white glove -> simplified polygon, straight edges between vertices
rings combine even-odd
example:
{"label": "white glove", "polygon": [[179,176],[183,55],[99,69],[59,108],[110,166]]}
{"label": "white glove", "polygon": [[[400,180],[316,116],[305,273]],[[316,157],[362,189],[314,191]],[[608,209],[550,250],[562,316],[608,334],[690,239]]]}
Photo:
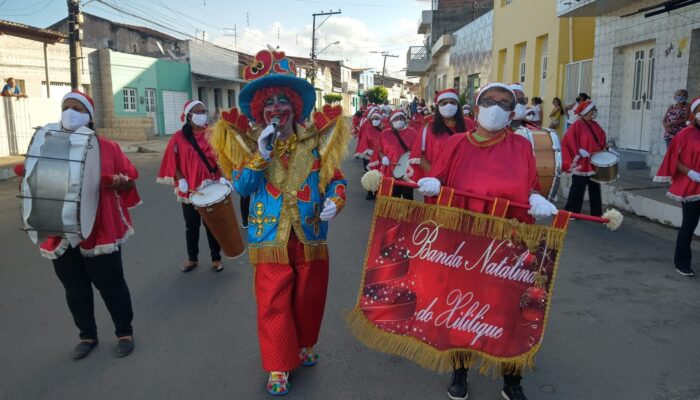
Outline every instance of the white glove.
{"label": "white glove", "polygon": [[332,219],[336,216],[337,212],[337,207],[335,203],[331,200],[327,198],[324,203],[324,206],[322,212],[321,211],[319,218],[320,216],[321,221],[328,221]]}
{"label": "white glove", "polygon": [[178,180],[178,188],[180,192],[184,193],[188,193],[189,187],[187,182],[186,179],[182,178]]}
{"label": "white glove", "polygon": [[558,210],[555,205],[548,201],[544,197],[536,193],[532,193],[529,198],[529,203],[531,207],[528,211],[528,213],[537,219],[551,216],[557,214]]}
{"label": "white glove", "polygon": [[233,189],[233,187],[232,182],[227,179],[224,177],[220,177],[219,182],[220,183],[225,185],[232,189]]}
{"label": "white glove", "polygon": [[261,133],[259,137],[257,142],[258,146],[258,150],[264,159],[269,160],[272,151],[267,149],[268,141],[270,136],[276,134],[276,128],[272,125],[268,125]]}
{"label": "white glove", "polygon": [[369,155],[370,157],[373,155],[374,151],[371,149],[367,150],[368,157]]}
{"label": "white glove", "polygon": [[578,153],[584,158],[590,157],[590,153],[587,150],[583,149],[579,149]]}
{"label": "white glove", "polygon": [[418,191],[425,196],[435,196],[439,193],[441,188],[441,184],[439,180],[431,177],[422,178],[417,181],[418,186]]}
{"label": "white glove", "polygon": [[390,161],[388,157],[387,156],[383,156],[382,159],[382,165],[387,166],[391,165],[390,164]]}
{"label": "white glove", "polygon": [[697,172],[693,170],[690,170],[687,174],[687,175],[693,182],[700,183],[700,173]]}

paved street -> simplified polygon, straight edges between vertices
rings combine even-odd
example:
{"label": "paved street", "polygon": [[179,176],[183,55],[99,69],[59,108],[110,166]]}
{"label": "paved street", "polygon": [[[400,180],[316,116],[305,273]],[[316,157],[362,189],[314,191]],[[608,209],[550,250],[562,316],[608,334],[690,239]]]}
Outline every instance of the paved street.
{"label": "paved street", "polygon": [[[115,343],[113,327],[100,296],[96,294],[96,307],[101,343],[87,359],[75,361],[68,356],[78,339],[60,284],[49,261],[42,258],[25,234],[20,231],[16,179],[0,183],[0,253],[0,400],[41,399],[267,399],[257,345],[251,268],[247,260],[226,262],[224,273],[212,274],[207,257],[200,255],[200,268],[186,275],[178,268],[185,257],[184,228],[181,211],[169,188],[154,183],[160,154],[131,154],[141,174],[138,185],[144,204],[133,211],[136,233],[123,248],[126,277],[134,302],[136,351],[125,359],[116,359],[111,350]],[[523,384],[530,399],[607,399],[700,400],[700,344],[700,280],[680,277],[671,267],[675,230],[628,217],[620,231],[612,232],[594,224],[577,221],[571,225],[559,271],[547,332],[537,360],[537,371],[526,374]],[[329,297],[319,345],[320,365],[293,372],[290,399],[443,399],[450,376],[432,373],[408,361],[369,350],[351,337],[342,316],[355,303],[373,204],[366,201],[359,180],[362,168],[356,160],[347,160],[344,168],[350,182],[348,206],[332,224],[330,242],[332,260]],[[470,400],[500,399],[501,381],[473,374],[470,378]],[[207,249],[203,233],[200,248]]]}

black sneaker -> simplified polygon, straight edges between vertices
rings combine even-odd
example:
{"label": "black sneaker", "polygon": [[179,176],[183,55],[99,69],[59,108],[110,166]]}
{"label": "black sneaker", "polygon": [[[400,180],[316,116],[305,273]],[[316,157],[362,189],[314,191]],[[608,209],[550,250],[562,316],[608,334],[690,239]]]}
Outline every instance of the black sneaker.
{"label": "black sneaker", "polygon": [[509,400],[527,400],[527,396],[524,393],[522,386],[518,384],[519,385],[504,385],[503,389],[501,394],[504,399]]}
{"label": "black sneaker", "polygon": [[695,275],[694,271],[689,267],[676,267],[676,271],[681,275],[689,277],[694,277]]}
{"label": "black sneaker", "polygon": [[89,341],[84,340],[80,342],[74,349],[71,355],[72,358],[77,360],[85,358],[98,344],[98,339],[93,339],[95,340]]}
{"label": "black sneaker", "polygon": [[453,400],[468,400],[468,369],[464,368],[458,368],[453,371],[452,382],[450,386],[447,391],[448,397]]}
{"label": "black sneaker", "polygon": [[135,345],[134,339],[123,338],[125,339],[119,339],[115,351],[117,357],[123,357],[127,356],[133,352]]}
{"label": "black sneaker", "polygon": [[374,192],[368,191],[365,199],[368,200],[374,200],[376,198],[376,194]]}

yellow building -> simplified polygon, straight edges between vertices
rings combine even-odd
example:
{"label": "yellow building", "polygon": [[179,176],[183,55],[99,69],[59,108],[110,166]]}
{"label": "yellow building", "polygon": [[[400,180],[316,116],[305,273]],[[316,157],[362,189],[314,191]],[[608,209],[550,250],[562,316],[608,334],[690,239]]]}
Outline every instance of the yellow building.
{"label": "yellow building", "polygon": [[[552,106],[552,98],[559,97],[564,105],[573,101],[578,92],[591,93],[592,61],[594,53],[595,18],[558,18],[556,0],[494,0],[493,45],[493,60],[491,74],[492,79],[506,83],[521,82],[529,98],[538,97],[543,98],[542,111],[543,125],[547,126]],[[562,119],[559,130],[562,134],[565,119]]]}

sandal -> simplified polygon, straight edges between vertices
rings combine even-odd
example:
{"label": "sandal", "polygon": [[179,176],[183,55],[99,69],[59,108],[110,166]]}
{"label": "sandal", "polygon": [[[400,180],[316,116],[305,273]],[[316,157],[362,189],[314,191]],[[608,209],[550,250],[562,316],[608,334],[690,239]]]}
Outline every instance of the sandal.
{"label": "sandal", "polygon": [[196,268],[198,265],[199,264],[195,261],[189,261],[181,267],[182,272],[185,273],[189,272]]}
{"label": "sandal", "polygon": [[318,360],[318,354],[314,351],[312,347],[305,347],[301,349],[299,356],[301,361],[302,366],[313,366],[317,364]]}
{"label": "sandal", "polygon": [[223,271],[223,263],[220,261],[216,261],[212,262],[212,271],[215,272],[219,272]]}
{"label": "sandal", "polygon": [[291,387],[291,385],[289,382],[289,372],[271,371],[269,375],[267,386],[266,385],[268,393],[275,396],[279,396],[286,395]]}

